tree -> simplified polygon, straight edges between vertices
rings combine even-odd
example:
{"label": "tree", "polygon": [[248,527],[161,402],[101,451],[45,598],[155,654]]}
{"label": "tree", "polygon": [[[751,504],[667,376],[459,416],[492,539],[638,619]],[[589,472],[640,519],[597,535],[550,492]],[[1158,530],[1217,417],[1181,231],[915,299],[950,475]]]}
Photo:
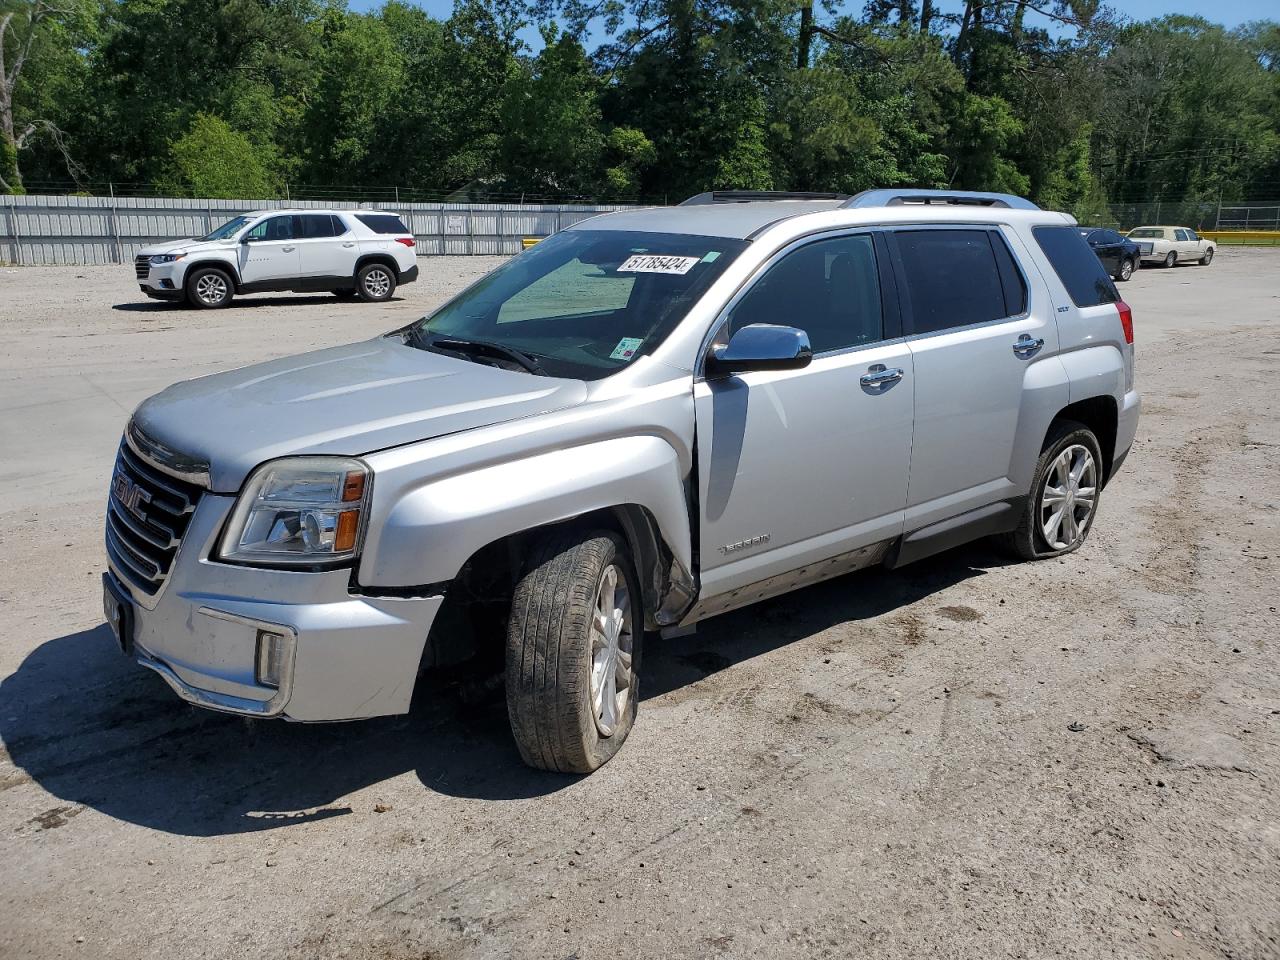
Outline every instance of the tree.
{"label": "tree", "polygon": [[168,185],[175,193],[202,198],[233,198],[266,199],[278,196],[280,183],[259,151],[245,135],[236,131],[219,117],[198,113],[187,131],[171,145],[172,164]]}
{"label": "tree", "polygon": [[74,177],[80,170],[67,150],[61,129],[50,116],[25,109],[20,97],[27,74],[43,58],[55,58],[68,51],[68,37],[84,22],[86,11],[77,0],[20,0],[16,3],[0,2],[0,192],[25,193],[19,162],[19,153],[32,147],[37,136],[43,134],[57,146]]}

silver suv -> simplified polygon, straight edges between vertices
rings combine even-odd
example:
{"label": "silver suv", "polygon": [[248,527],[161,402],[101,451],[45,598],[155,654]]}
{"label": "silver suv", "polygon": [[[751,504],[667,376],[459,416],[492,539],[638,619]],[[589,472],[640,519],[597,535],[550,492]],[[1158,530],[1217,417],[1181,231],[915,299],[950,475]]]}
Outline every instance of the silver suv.
{"label": "silver suv", "polygon": [[248,716],[331,721],[407,712],[421,668],[477,657],[503,668],[513,737],[528,764],[560,771],[591,772],[617,752],[636,718],[642,636],[651,631],[683,632],[701,619],[861,567],[902,565],[977,537],[994,535],[1024,559],[1056,557],[1079,548],[1092,528],[1101,492],[1129,451],[1138,421],[1131,312],[1068,216],[997,194],[873,191],[852,198],[704,194],[676,207],[610,213],[578,224],[504,264],[423,320],[376,339],[179,383],[141,404],[127,427],[110,487],[104,606],[124,650],[194,704]]}
{"label": "silver suv", "polygon": [[397,214],[377,211],[274,210],[249,213],[233,218],[204,237],[173,241],[142,248],[134,259],[134,270],[141,292],[154,299],[177,301],[208,309],[228,306],[235,295],[273,291],[313,292],[330,291],[342,298],[357,297],[373,303],[390,299],[397,286],[417,280],[416,239]]}

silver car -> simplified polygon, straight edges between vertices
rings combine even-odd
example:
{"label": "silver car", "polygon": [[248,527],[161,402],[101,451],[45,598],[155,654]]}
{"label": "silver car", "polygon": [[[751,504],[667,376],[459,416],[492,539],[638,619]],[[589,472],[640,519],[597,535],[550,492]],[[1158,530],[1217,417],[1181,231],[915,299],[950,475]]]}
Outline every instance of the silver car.
{"label": "silver car", "polygon": [[619,749],[636,719],[644,634],[685,631],[701,619],[872,564],[894,568],[977,537],[995,535],[1020,558],[1056,557],[1079,548],[1091,531],[1102,491],[1129,451],[1138,421],[1131,312],[1068,216],[999,194],[873,191],[853,197],[714,193],[671,207],[600,215],[548,239],[488,275],[429,316],[389,335],[176,384],[140,405],[126,429],[111,483],[106,530],[105,610],[125,653],[161,676],[188,702],[246,716],[325,722],[407,712],[421,669],[475,657],[503,666],[512,733],[526,762],[557,771],[594,771]]}

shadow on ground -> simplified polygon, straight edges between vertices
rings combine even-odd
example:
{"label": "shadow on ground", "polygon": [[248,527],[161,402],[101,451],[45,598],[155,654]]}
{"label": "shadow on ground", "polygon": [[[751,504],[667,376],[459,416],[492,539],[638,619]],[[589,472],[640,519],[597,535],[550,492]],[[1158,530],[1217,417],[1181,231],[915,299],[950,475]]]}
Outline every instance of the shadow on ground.
{"label": "shadow on ground", "polygon": [[[355,305],[364,306],[363,302],[353,298],[339,298],[330,294],[310,295],[312,294],[273,296],[266,297],[250,295],[236,297],[224,310],[234,310],[238,308],[254,308],[275,306],[302,305]],[[188,311],[194,309],[181,301],[146,300],[114,304],[111,309],[126,312],[153,313],[170,313],[176,311]],[[404,298],[393,296],[381,303],[393,303],[402,302]]]}
{"label": "shadow on ground", "polygon": [[[425,676],[426,692],[409,716],[341,724],[315,725],[248,721],[192,708],[180,702],[159,678],[121,657],[106,625],[44,642],[0,686],[0,738],[18,769],[65,802],[85,805],[119,819],[178,835],[209,836],[255,831],[350,813],[342,798],[355,791],[412,770],[427,788],[449,795],[495,801],[546,795],[569,786],[577,778],[531,770],[522,764],[510,736],[501,695],[478,707],[463,702],[456,684]],[[643,696],[647,701],[838,624],[865,620],[907,605],[999,565],[1002,561],[983,548],[973,546],[890,574],[877,571],[850,575],[705,622],[692,637],[651,641],[645,651]]]}

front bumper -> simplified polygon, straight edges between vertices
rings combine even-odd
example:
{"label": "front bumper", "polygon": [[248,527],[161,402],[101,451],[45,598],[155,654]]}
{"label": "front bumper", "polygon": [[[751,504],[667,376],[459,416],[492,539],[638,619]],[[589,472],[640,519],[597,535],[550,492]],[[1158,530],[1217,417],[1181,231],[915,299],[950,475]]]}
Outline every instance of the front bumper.
{"label": "front bumper", "polygon": [[[209,559],[235,497],[207,493],[200,499],[167,578],[154,596],[135,589],[124,572],[111,565],[109,576],[133,603],[132,654],[138,663],[158,673],[185,701],[211,709],[254,717],[277,717],[307,722],[348,720],[407,712],[427,637],[443,599],[439,596],[401,599],[352,595],[349,569],[314,572],[256,569],[217,562]],[[259,632],[264,630],[284,637],[279,688],[259,684],[255,671]]]}
{"label": "front bumper", "polygon": [[135,265],[135,273],[141,292],[154,299],[171,300],[181,300],[184,296],[183,286],[186,265],[182,260],[164,264],[150,264],[143,275],[141,266]]}

